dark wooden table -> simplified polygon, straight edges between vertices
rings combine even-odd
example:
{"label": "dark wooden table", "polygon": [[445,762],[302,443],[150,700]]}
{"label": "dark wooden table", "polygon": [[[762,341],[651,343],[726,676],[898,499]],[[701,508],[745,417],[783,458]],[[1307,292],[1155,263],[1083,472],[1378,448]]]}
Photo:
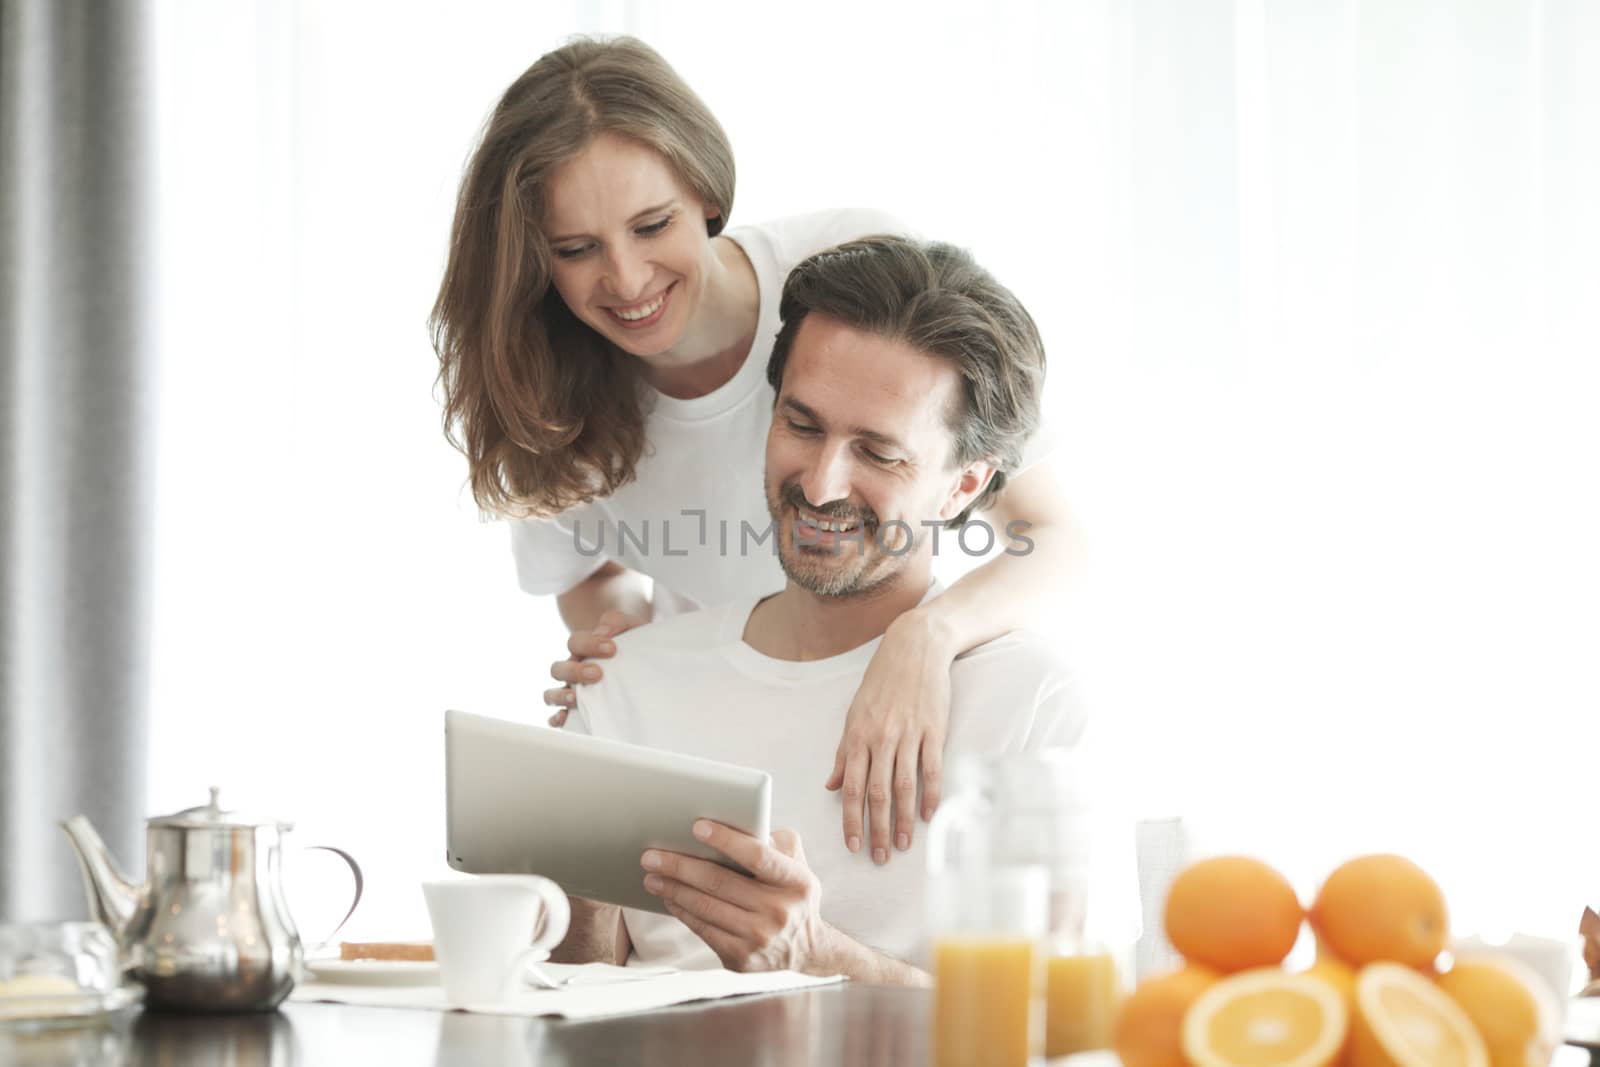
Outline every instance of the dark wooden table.
{"label": "dark wooden table", "polygon": [[[382,1041],[404,1015],[409,1050],[382,1058],[384,1064],[453,1065],[491,1064],[512,1067],[618,1064],[642,1067],[719,1067],[725,1065],[868,1067],[927,1062],[927,1028],[931,996],[925,991],[845,985],[684,1006],[607,1019],[586,1021],[364,1010],[317,1004],[294,1004],[285,1013],[305,1054],[305,1067],[355,1062],[345,1057],[369,1040]],[[334,1053],[325,1061],[315,1056],[322,1047]]]}
{"label": "dark wooden table", "polygon": [[[928,1063],[929,993],[921,991],[850,984],[685,1006],[629,1016],[582,1022],[297,1002],[266,1015],[210,1016],[144,1013],[119,1031],[65,1031],[22,1037],[0,1031],[0,1062],[7,1067],[89,1067],[355,1067],[371,1063],[387,1067],[564,1067],[568,1065],[628,1065],[632,1067],[920,1067]],[[1586,1067],[1591,1059],[1584,1050],[1567,1046],[1557,1056],[1553,1067]]]}
{"label": "dark wooden table", "polygon": [[884,1067],[927,1062],[930,995],[924,991],[849,984],[690,1005],[627,1016],[581,1022],[311,1003],[290,1003],[277,1013],[214,1017],[145,1012],[120,1029],[65,1031],[24,1036],[0,1032],[0,1061],[7,1067],[84,1064],[99,1067],[355,1067],[366,1064],[400,1067],[631,1065],[642,1067],[810,1067]]}

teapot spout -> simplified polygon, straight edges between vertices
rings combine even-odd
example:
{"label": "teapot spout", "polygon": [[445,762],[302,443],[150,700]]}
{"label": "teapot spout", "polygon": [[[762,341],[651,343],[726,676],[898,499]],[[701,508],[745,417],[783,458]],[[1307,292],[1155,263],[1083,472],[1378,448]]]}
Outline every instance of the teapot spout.
{"label": "teapot spout", "polygon": [[80,814],[60,824],[72,844],[82,871],[92,919],[108,927],[118,942],[122,943],[141,902],[143,887],[134,884],[120,871],[101,838],[86,817]]}

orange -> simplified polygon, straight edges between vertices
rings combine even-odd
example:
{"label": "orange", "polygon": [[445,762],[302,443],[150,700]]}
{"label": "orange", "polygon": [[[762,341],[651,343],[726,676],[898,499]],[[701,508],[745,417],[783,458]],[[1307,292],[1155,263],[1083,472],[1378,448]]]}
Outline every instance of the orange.
{"label": "orange", "polygon": [[[1306,976],[1322,981],[1338,992],[1348,1011],[1353,1012],[1356,972],[1350,967],[1330,954],[1323,952],[1314,964],[1302,973]],[[1334,1063],[1341,1064],[1347,1060],[1348,1044],[1348,1034],[1343,1048]]]}
{"label": "orange", "polygon": [[1490,1067],[1486,1045],[1468,1015],[1433,982],[1410,968],[1395,963],[1381,962],[1364,967],[1357,976],[1349,1052],[1350,1067]]}
{"label": "orange", "polygon": [[1170,887],[1165,909],[1165,928],[1172,945],[1187,959],[1226,974],[1281,963],[1297,941],[1304,912],[1290,883],[1273,868],[1255,859],[1239,856],[1224,856],[1198,861],[1179,873]]}
{"label": "orange", "polygon": [[1320,979],[1335,989],[1349,1006],[1353,1001],[1356,973],[1354,969],[1336,958],[1326,955],[1317,959],[1313,965],[1305,970],[1303,974]]}
{"label": "orange", "polygon": [[1432,878],[1414,863],[1398,855],[1368,855],[1348,861],[1328,876],[1314,901],[1309,916],[1313,928],[1333,953],[1356,968],[1378,961],[1394,961],[1419,969],[1430,964],[1444,947],[1448,932],[1448,916],[1442,892]]}
{"label": "orange", "polygon": [[1218,981],[1219,975],[1204,968],[1191,965],[1179,970],[1144,980],[1123,1003],[1114,1026],[1113,1045],[1124,1067],[1188,1067],[1182,1049],[1183,1020],[1190,1006]]}
{"label": "orange", "polygon": [[1328,1067],[1340,1054],[1348,1028],[1348,1013],[1343,997],[1326,982],[1306,976],[1286,974],[1274,967],[1233,974],[1210,988],[1190,1008],[1183,1026],[1183,1050],[1192,1067]]}
{"label": "orange", "polygon": [[1515,958],[1486,954],[1457,959],[1453,968],[1438,979],[1438,986],[1467,1013],[1484,1039],[1492,1067],[1546,1067],[1559,1043],[1558,1007],[1554,995],[1536,972]]}

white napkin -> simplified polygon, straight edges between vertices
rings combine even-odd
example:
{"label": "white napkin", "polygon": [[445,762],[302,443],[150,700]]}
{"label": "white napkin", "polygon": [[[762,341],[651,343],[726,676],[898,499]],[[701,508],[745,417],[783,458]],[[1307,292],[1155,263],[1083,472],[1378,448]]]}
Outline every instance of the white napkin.
{"label": "white napkin", "polygon": [[[583,979],[559,990],[529,989],[502,1003],[450,1005],[441,986],[386,986],[309,982],[298,986],[289,997],[293,1002],[329,1002],[355,1005],[522,1016],[557,1016],[575,1020],[639,1012],[694,1001],[791,990],[840,982],[844,975],[817,978],[790,971],[745,974],[723,970],[673,972],[634,979],[630,973],[621,980],[608,980],[592,967],[608,967],[602,964],[570,969],[584,972]],[[635,969],[609,968],[614,971]]]}
{"label": "white napkin", "polygon": [[[546,979],[562,987],[591,986],[636,981],[679,973],[676,968],[664,966],[646,966],[628,967],[596,962],[585,964],[564,964],[546,962],[538,964],[527,964],[527,970],[538,972]],[[540,988],[540,982],[529,982],[532,988]]]}

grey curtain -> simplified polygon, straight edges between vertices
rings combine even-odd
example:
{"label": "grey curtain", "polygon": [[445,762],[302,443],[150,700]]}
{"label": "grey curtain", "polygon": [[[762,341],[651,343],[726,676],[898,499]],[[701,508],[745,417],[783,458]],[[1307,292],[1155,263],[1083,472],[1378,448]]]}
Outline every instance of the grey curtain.
{"label": "grey curtain", "polygon": [[141,0],[0,0],[0,398],[0,834],[0,921],[85,915],[82,886],[58,820],[80,811],[90,816],[125,863],[139,870],[146,785],[148,564],[150,537],[152,372],[149,312],[153,269],[150,165],[151,74],[148,8]]}

